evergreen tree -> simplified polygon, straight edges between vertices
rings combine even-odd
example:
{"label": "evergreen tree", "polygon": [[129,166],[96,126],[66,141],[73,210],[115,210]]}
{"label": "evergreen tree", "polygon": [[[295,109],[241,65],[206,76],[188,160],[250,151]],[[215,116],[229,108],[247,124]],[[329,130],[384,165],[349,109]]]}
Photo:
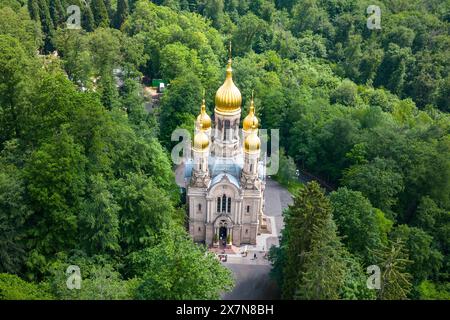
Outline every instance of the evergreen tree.
{"label": "evergreen tree", "polygon": [[129,9],[128,0],[118,0],[117,5],[117,9],[115,17],[114,27],[118,29],[120,29],[121,26],[128,16],[129,12]]}
{"label": "evergreen tree", "polygon": [[23,265],[25,254],[25,250],[23,240],[26,220],[31,213],[27,206],[24,198],[25,192],[23,181],[19,176],[20,172],[15,166],[5,166],[0,163],[0,272],[19,273]]}
{"label": "evergreen tree", "polygon": [[96,28],[97,27],[101,27],[105,28],[109,27],[110,23],[107,7],[105,6],[105,2],[102,0],[93,0],[91,3],[92,7],[91,10],[92,10]]}
{"label": "evergreen tree", "polygon": [[53,21],[51,17],[49,6],[46,0],[39,0],[38,3],[40,20],[41,24],[42,30],[45,36],[44,43],[44,51],[48,53],[54,49],[52,42],[52,38],[54,30],[54,26]]}
{"label": "evergreen tree", "polygon": [[91,32],[95,29],[95,21],[94,16],[92,12],[91,8],[89,5],[85,5],[87,6],[83,7],[82,19],[81,20],[82,26],[86,31]]}
{"label": "evergreen tree", "polygon": [[104,0],[104,5],[105,3],[106,10],[108,14],[109,20],[112,21],[114,20],[114,12],[111,4],[111,0]]}
{"label": "evergreen tree", "polygon": [[282,297],[289,299],[294,297],[298,288],[298,285],[303,284],[303,275],[306,270],[307,254],[315,256],[315,253],[309,253],[312,249],[312,243],[315,236],[319,232],[330,225],[331,213],[331,208],[329,200],[326,197],[317,182],[310,182],[304,188],[299,191],[298,195],[294,198],[294,202],[284,214],[285,227],[282,238],[282,248],[286,251],[285,256],[286,261],[283,270]]}
{"label": "evergreen tree", "polygon": [[34,20],[38,22],[40,22],[40,12],[38,0],[28,0],[28,8],[30,15],[30,17]]}
{"label": "evergreen tree", "polygon": [[119,97],[115,78],[111,74],[104,73],[100,76],[100,80],[98,82],[98,91],[101,96],[101,100],[103,105],[110,110],[111,110],[119,106],[118,101]]}
{"label": "evergreen tree", "polygon": [[55,28],[62,25],[65,21],[65,11],[62,5],[61,0],[50,0],[49,3],[50,14]]}
{"label": "evergreen tree", "polygon": [[90,178],[88,196],[81,206],[80,217],[80,231],[81,239],[87,252],[91,254],[99,254],[117,251],[119,250],[119,220],[118,213],[120,208],[114,200],[113,196],[108,189],[108,184],[101,175],[97,175]]}
{"label": "evergreen tree", "polygon": [[322,227],[314,226],[314,234],[311,243],[311,251],[304,253],[304,258],[303,273],[297,284],[298,289],[295,294],[296,299],[320,300],[327,299],[338,299],[340,291],[344,283],[346,276],[346,264],[343,258],[343,247],[336,233],[336,228],[333,221],[329,215],[326,223]]}
{"label": "evergreen tree", "polygon": [[397,240],[396,242],[392,242],[387,246],[382,246],[381,248],[374,251],[378,264],[381,270],[381,286],[378,295],[378,299],[383,300],[398,300],[407,299],[408,295],[411,290],[411,275],[406,272],[406,268],[411,262],[408,258],[408,254],[401,240]]}

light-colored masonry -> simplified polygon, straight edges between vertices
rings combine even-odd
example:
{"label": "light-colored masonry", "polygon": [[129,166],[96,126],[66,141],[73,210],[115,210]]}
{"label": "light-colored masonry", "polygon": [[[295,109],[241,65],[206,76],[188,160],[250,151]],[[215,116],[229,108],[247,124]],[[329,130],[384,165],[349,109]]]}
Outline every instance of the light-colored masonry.
{"label": "light-colored masonry", "polygon": [[258,119],[256,118],[253,98],[248,116],[243,121],[243,129],[240,128],[242,98],[239,89],[233,84],[231,62],[231,58],[228,64],[226,80],[216,93],[214,116],[214,122],[207,115],[204,101],[199,115],[196,122],[196,127],[192,150],[192,156],[185,164],[185,171],[187,182],[187,199],[189,214],[189,231],[194,241],[212,245],[217,243],[238,246],[245,244],[256,245],[256,237],[262,226],[264,211],[265,168],[261,161],[260,140],[258,136]]}

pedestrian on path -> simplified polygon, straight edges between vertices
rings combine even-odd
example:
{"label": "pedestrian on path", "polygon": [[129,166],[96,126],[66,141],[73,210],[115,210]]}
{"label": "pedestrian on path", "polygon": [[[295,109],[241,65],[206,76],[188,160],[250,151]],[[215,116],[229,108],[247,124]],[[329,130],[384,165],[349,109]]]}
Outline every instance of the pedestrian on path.
{"label": "pedestrian on path", "polygon": [[255,252],[254,254],[254,260],[258,259],[257,258],[257,254]]}

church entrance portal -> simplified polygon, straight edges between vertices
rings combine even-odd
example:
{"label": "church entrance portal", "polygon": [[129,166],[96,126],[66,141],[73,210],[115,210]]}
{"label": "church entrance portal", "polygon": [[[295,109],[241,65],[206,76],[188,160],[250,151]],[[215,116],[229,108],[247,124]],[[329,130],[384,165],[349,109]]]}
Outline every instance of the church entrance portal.
{"label": "church entrance portal", "polygon": [[220,227],[219,232],[219,239],[223,241],[224,239],[226,242],[227,236],[227,228],[225,227]]}

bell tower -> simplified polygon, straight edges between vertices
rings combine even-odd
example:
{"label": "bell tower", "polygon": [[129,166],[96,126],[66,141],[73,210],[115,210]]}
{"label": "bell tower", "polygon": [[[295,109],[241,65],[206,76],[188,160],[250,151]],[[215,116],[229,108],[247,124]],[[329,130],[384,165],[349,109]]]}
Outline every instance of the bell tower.
{"label": "bell tower", "polygon": [[232,76],[233,71],[232,67],[231,46],[230,42],[230,56],[226,71],[226,80],[216,93],[215,100],[215,120],[214,153],[216,157],[228,158],[232,158],[240,153],[240,147],[239,129],[242,99],[241,93],[234,83]]}

